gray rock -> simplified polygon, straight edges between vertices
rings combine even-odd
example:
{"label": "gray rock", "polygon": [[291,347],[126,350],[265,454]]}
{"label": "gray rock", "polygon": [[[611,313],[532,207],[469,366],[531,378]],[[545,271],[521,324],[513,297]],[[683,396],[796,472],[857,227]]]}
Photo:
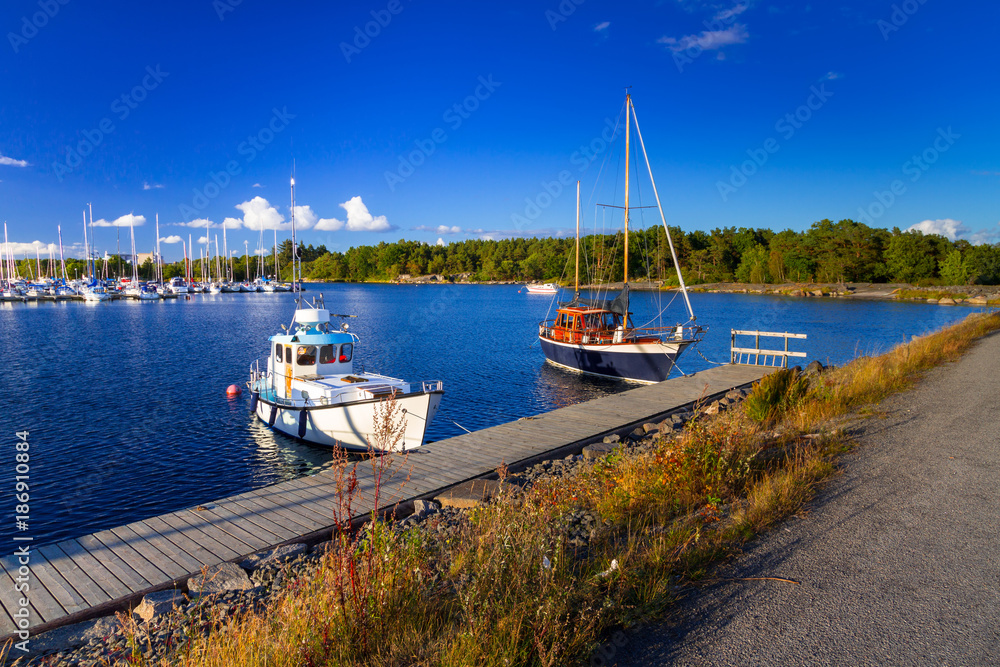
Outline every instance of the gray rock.
{"label": "gray rock", "polygon": [[659,431],[659,424],[647,423],[642,426],[644,433],[648,434],[655,431]]}
{"label": "gray rock", "polygon": [[436,510],[441,508],[441,504],[431,500],[418,499],[413,501],[414,509],[414,514],[420,514],[425,511],[430,510]]}
{"label": "gray rock", "polygon": [[63,650],[69,650],[85,646],[92,643],[97,644],[103,644],[105,639],[122,629],[120,622],[115,616],[109,616],[55,629],[32,637],[28,645],[29,651],[25,653],[17,651],[16,655],[27,657]]}
{"label": "gray rock", "polygon": [[818,360],[814,360],[807,365],[804,372],[805,375],[810,375],[823,373],[826,369],[824,365]]}
{"label": "gray rock", "polygon": [[327,554],[336,550],[336,542],[331,540],[318,543],[312,547],[311,553],[321,555]]}
{"label": "gray rock", "polygon": [[504,490],[504,485],[496,480],[475,479],[463,483],[456,486],[435,498],[443,507],[472,508],[489,501]]}
{"label": "gray rock", "polygon": [[733,389],[726,394],[726,398],[733,402],[737,402],[743,399],[744,395],[742,390],[738,389]]}
{"label": "gray rock", "polygon": [[596,459],[608,455],[616,449],[616,443],[605,443],[597,443],[589,445],[583,448],[583,455],[585,459]]}
{"label": "gray rock", "polygon": [[234,590],[246,590],[252,588],[253,584],[243,569],[234,563],[227,562],[207,567],[200,574],[190,578],[187,585],[190,592],[197,595],[205,595]]}
{"label": "gray rock", "polygon": [[645,432],[644,427],[640,426],[633,430],[629,437],[636,437],[640,438],[646,435],[646,430]]}
{"label": "gray rock", "polygon": [[184,594],[178,590],[167,590],[158,592],[147,594],[139,605],[133,610],[133,614],[142,620],[148,622],[153,618],[172,611],[177,606],[183,604],[184,600]]}
{"label": "gray rock", "polygon": [[611,444],[619,442],[621,439],[618,434],[613,434],[605,437],[602,441],[606,444]]}
{"label": "gray rock", "polygon": [[259,552],[248,557],[240,563],[240,567],[247,570],[254,570],[263,567],[267,565],[276,564],[289,560],[306,553],[308,549],[305,544],[292,544],[288,545],[282,545],[270,550]]}

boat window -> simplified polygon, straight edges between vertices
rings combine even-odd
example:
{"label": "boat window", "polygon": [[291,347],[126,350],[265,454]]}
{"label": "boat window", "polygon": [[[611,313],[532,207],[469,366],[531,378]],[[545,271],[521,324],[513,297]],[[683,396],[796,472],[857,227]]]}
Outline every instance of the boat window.
{"label": "boat window", "polygon": [[297,366],[313,366],[316,362],[316,355],[317,351],[315,346],[298,346],[297,351]]}
{"label": "boat window", "polygon": [[292,350],[291,346],[286,346],[285,349],[285,360],[287,364],[291,364],[292,362]]}
{"label": "boat window", "polygon": [[351,361],[353,352],[353,344],[348,343],[341,346],[340,351],[339,361],[343,363]]}
{"label": "boat window", "polygon": [[282,359],[282,353],[281,344],[279,343],[275,345],[275,349],[274,354],[276,362],[280,363]]}
{"label": "boat window", "polygon": [[322,364],[336,363],[335,346],[331,345],[324,345],[320,347],[319,358],[319,362]]}

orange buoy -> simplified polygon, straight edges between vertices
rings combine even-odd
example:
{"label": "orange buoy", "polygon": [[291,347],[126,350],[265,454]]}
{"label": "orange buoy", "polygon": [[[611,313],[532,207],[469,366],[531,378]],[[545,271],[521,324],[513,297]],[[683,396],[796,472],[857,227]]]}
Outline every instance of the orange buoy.
{"label": "orange buoy", "polygon": [[232,384],[227,388],[226,393],[228,397],[239,396],[242,392],[241,388],[237,384]]}

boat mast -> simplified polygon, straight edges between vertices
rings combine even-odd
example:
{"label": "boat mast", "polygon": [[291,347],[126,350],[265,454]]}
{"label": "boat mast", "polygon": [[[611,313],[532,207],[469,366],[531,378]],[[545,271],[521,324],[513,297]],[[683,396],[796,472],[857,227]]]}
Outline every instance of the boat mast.
{"label": "boat mast", "polygon": [[580,182],[578,179],[577,184],[576,218],[576,241],[575,276],[575,299],[579,298],[580,291],[579,284],[579,261],[580,227]]}
{"label": "boat mast", "polygon": [[60,256],[61,269],[64,282],[68,281],[68,276],[66,270],[61,232],[61,225],[57,226],[59,242]]}
{"label": "boat mast", "polygon": [[626,104],[626,118],[625,169],[624,230],[624,284],[628,284],[629,230],[629,180],[630,136],[630,123],[629,112],[631,108],[631,98],[629,93],[627,93]]}
{"label": "boat mast", "polygon": [[156,215],[156,246],[155,244],[156,252],[156,280],[158,284],[162,285],[161,259],[160,254],[160,243],[158,219],[158,212]]}
{"label": "boat mast", "polygon": [[245,272],[245,282],[249,282],[249,266],[248,245],[248,241],[245,240],[245,263],[246,267]]}
{"label": "boat mast", "polygon": [[[297,256],[299,255],[296,240],[294,190],[295,180],[293,175],[290,180],[291,198],[291,212],[292,234],[292,275],[293,291],[297,294],[299,293],[298,284],[298,274],[300,270],[301,259]],[[295,301],[299,302],[298,297]]]}
{"label": "boat mast", "polygon": [[231,257],[228,251],[227,237],[226,232],[226,226],[223,222],[223,251],[227,258],[226,262],[227,276],[225,279],[226,282],[232,282]]}
{"label": "boat mast", "polygon": [[636,115],[633,107],[632,112],[632,116],[635,121],[637,130],[637,134],[650,177],[651,182],[654,194],[657,202],[657,206],[661,215],[661,219],[667,238],[678,279],[691,321],[695,321],[696,317],[694,314],[675,249],[667,224],[653,176]]}
{"label": "boat mast", "polygon": [[277,248],[278,250],[277,241],[277,228],[275,228],[274,233],[274,259],[275,269],[274,280],[276,283],[279,279],[278,262],[278,257]]}

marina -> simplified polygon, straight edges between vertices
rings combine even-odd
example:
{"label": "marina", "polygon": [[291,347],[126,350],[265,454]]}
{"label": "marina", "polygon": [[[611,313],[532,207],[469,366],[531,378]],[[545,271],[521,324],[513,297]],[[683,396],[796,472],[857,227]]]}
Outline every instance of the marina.
{"label": "marina", "polygon": [[[204,567],[244,557],[281,544],[318,542],[330,538],[336,500],[335,472],[328,470],[296,479],[46,545],[32,545],[30,561],[35,578],[30,601],[30,628],[33,633],[127,608],[150,592],[178,587]],[[434,498],[460,483],[492,474],[502,464],[514,472],[542,459],[563,457],[614,433],[623,434],[641,425],[725,395],[734,388],[746,387],[774,368],[754,365],[725,365],[696,374],[559,409],[547,413],[427,444],[393,463],[407,479],[405,486],[382,489],[382,508],[371,505],[375,481],[370,467],[363,462],[357,465],[359,501],[353,506],[356,518],[418,498]],[[13,635],[20,607],[13,583],[19,567],[17,554],[0,558],[4,585],[0,585],[0,633]]]}

